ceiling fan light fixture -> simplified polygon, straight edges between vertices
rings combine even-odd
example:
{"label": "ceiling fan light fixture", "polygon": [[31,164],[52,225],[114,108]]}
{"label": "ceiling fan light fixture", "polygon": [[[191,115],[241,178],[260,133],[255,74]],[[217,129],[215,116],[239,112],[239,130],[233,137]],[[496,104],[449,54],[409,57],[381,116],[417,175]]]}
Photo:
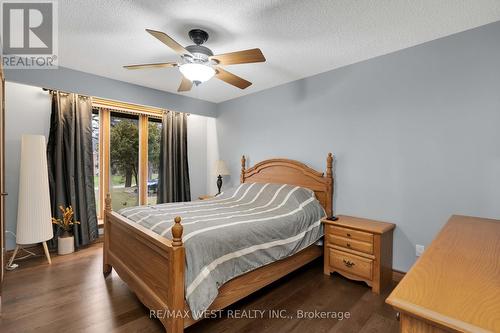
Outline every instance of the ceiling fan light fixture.
{"label": "ceiling fan light fixture", "polygon": [[266,60],[261,50],[257,48],[214,55],[210,49],[203,45],[208,39],[208,33],[200,29],[193,29],[189,32],[189,36],[195,45],[191,45],[184,47],[178,43],[164,32],[150,29],[145,29],[148,33],[160,41],[178,54],[182,59],[180,63],[173,62],[128,65],[123,67],[130,70],[134,69],[155,68],[167,68],[178,67],[183,76],[177,92],[183,92],[190,91],[193,85],[198,85],[209,80],[214,76],[218,79],[240,89],[247,89],[252,83],[226,70],[219,66],[265,62]]}
{"label": "ceiling fan light fixture", "polygon": [[182,64],[179,68],[180,72],[189,80],[193,82],[204,82],[209,80],[215,75],[215,71],[212,67],[203,64],[191,63]]}

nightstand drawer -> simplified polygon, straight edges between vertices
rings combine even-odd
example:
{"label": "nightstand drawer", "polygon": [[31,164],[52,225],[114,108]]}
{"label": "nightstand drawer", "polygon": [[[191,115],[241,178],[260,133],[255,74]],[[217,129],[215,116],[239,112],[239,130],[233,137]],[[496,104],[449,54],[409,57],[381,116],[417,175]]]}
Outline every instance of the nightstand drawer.
{"label": "nightstand drawer", "polygon": [[372,280],[373,261],[369,259],[350,254],[340,251],[329,249],[329,262],[330,266],[345,272],[370,280]]}
{"label": "nightstand drawer", "polygon": [[330,243],[339,246],[358,251],[363,252],[369,254],[373,254],[373,243],[369,242],[364,242],[339,236],[333,235],[331,235],[328,239]]}
{"label": "nightstand drawer", "polygon": [[373,245],[373,234],[346,228],[335,226],[330,226],[329,230],[332,234],[343,237],[351,239],[354,239],[362,241],[372,243]]}

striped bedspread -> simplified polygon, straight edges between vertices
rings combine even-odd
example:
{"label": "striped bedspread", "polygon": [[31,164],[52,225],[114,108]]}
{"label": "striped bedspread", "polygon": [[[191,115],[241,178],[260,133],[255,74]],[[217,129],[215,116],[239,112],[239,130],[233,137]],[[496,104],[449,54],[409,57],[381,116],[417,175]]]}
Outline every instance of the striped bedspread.
{"label": "striped bedspread", "polygon": [[181,216],[184,229],[183,238],[186,254],[185,295],[194,319],[199,319],[217,296],[219,287],[231,279],[265,265],[292,255],[314,243],[323,235],[320,219],[325,216],[325,212],[311,190],[291,185],[255,183],[244,183],[210,200],[136,207],[123,209],[118,213],[166,238],[170,239],[174,216]]}

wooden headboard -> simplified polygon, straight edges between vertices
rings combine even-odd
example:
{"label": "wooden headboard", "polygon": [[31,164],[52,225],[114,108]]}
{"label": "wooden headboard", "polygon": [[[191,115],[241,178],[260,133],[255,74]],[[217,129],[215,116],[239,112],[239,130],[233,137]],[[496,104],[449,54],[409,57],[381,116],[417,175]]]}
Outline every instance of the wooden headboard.
{"label": "wooden headboard", "polygon": [[333,182],[333,175],[332,171],[333,157],[332,153],[328,153],[327,160],[326,177],[323,172],[319,172],[298,161],[287,159],[271,159],[262,161],[250,168],[246,169],[246,161],[245,156],[242,156],[241,163],[241,174],[240,179],[241,183],[274,183],[287,184],[299,186],[313,190],[318,200],[324,208],[328,216],[332,216]]}

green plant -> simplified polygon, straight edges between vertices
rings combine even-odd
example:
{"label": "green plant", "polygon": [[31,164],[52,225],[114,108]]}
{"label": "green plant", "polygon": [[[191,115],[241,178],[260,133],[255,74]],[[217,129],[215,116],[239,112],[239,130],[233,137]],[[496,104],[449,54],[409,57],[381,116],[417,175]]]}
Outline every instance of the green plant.
{"label": "green plant", "polygon": [[138,183],[138,157],[137,153],[139,150],[139,133],[137,121],[129,119],[120,119],[113,117],[110,132],[110,161],[113,174],[114,173],[119,173],[125,177],[125,187],[132,187],[132,177],[134,177],[137,185]]}
{"label": "green plant", "polygon": [[61,211],[62,215],[62,219],[60,219],[52,218],[52,223],[56,225],[63,230],[63,237],[67,237],[75,224],[80,224],[80,222],[78,221],[74,221],[74,212],[72,207],[71,206],[64,208],[63,206],[59,206],[59,210]]}

